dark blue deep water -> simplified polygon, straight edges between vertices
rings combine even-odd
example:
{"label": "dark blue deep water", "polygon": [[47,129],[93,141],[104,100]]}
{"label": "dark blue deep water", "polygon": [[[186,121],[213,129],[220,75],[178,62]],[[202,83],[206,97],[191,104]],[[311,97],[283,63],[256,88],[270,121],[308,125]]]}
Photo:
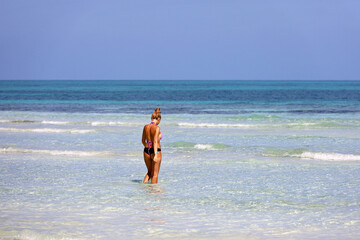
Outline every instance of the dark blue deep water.
{"label": "dark blue deep water", "polygon": [[146,113],[156,105],[162,106],[163,111],[173,114],[180,113],[196,114],[207,113],[226,114],[259,113],[267,112],[274,113],[282,112],[299,114],[304,113],[360,113],[360,81],[0,81],[0,111],[7,111],[11,110],[22,111],[59,112],[119,113]]}

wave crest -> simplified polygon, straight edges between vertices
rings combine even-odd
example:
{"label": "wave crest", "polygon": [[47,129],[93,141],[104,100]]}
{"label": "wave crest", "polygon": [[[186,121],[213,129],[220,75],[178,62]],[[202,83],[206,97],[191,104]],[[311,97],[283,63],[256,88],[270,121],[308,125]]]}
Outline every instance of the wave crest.
{"label": "wave crest", "polygon": [[78,121],[62,121],[44,120],[40,121],[30,120],[0,120],[0,123],[24,124],[34,124],[55,125],[80,125],[101,126],[135,126],[144,125],[143,123],[139,123],[128,121],[82,121],[84,122]]}
{"label": "wave crest", "polygon": [[81,151],[61,150],[50,150],[30,149],[26,149],[14,147],[4,147],[0,149],[2,153],[31,153],[44,154],[56,156],[62,156],[60,155],[67,156],[90,157],[97,156],[114,155],[114,151]]}
{"label": "wave crest", "polygon": [[273,148],[269,148],[263,155],[263,156],[274,157],[288,157],[305,159],[309,159],[327,161],[360,161],[360,155],[350,154],[345,154],[329,152],[317,152],[299,148],[298,149],[294,149],[284,150]]}
{"label": "wave crest", "polygon": [[360,161],[360,155],[348,154],[331,153],[315,152],[303,152],[300,157],[302,158],[309,159],[321,160],[330,161]]}
{"label": "wave crest", "polygon": [[220,150],[231,147],[231,146],[225,144],[219,143],[196,143],[179,141],[178,142],[174,142],[169,144],[170,147],[181,148],[187,149],[208,150]]}
{"label": "wave crest", "polygon": [[215,123],[178,123],[178,126],[182,127],[195,128],[199,127],[204,128],[249,128],[256,127],[256,125],[250,124],[235,124]]}
{"label": "wave crest", "polygon": [[76,124],[71,122],[65,121],[47,121],[45,120],[40,122],[44,124],[59,125],[65,125]]}
{"label": "wave crest", "polygon": [[140,126],[145,125],[141,123],[129,122],[112,121],[107,122],[105,121],[104,121],[96,121],[92,122],[88,122],[86,123],[92,126]]}
{"label": "wave crest", "polygon": [[83,134],[95,132],[95,130],[85,129],[63,129],[45,128],[36,128],[32,129],[28,128],[27,129],[15,128],[0,128],[0,131],[5,132],[26,132],[45,133],[66,133],[79,134]]}

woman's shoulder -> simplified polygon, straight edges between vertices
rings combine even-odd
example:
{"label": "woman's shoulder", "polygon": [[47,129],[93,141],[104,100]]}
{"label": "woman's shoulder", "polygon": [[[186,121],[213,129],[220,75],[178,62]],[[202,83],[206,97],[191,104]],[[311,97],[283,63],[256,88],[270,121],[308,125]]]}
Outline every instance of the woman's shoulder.
{"label": "woman's shoulder", "polygon": [[154,124],[149,124],[150,126],[151,131],[154,131],[155,129],[155,131],[159,129],[160,129],[160,127]]}
{"label": "woman's shoulder", "polygon": [[155,129],[159,128],[159,126],[154,124],[149,124],[150,127]]}

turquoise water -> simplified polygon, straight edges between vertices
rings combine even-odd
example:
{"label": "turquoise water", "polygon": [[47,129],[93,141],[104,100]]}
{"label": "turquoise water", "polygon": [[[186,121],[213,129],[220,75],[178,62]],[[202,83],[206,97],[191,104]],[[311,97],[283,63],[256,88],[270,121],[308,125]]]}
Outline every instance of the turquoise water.
{"label": "turquoise water", "polygon": [[[310,82],[264,81],[260,82],[240,81],[207,81],[183,82],[157,81],[151,84],[145,81],[32,81],[0,82],[0,239],[143,239],[147,237],[168,239],[360,239],[360,233],[360,113],[360,82]],[[142,155],[141,135],[143,126],[147,123],[154,108],[162,107],[161,131],[164,135],[162,142],[163,157],[158,185],[141,184],[146,171]],[[158,95],[152,92],[158,88]]]}

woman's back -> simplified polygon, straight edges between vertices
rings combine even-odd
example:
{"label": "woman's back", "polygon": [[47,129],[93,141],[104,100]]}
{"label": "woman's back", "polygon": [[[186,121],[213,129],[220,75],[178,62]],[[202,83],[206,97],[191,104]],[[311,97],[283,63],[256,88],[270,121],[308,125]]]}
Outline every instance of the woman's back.
{"label": "woman's back", "polygon": [[[159,140],[155,138],[160,136],[156,136],[156,131],[158,127],[157,125],[152,122],[153,123],[148,124],[144,126],[144,130],[146,138],[146,142],[148,143],[152,143],[156,141],[157,140]],[[148,146],[146,147],[150,147],[152,146]]]}

